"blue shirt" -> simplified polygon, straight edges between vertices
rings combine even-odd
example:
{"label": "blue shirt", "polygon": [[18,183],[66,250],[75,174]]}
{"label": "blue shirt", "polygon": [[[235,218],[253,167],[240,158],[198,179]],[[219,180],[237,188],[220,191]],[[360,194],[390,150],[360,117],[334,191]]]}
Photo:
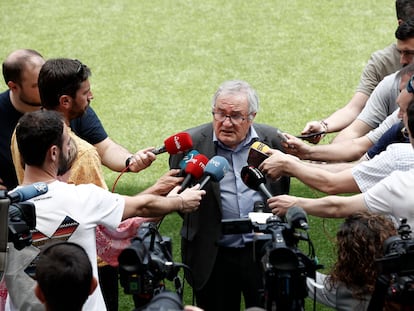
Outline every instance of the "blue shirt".
{"label": "blue shirt", "polygon": [[[259,138],[252,125],[246,137],[234,150],[229,148],[218,140],[214,132],[213,136],[213,140],[217,147],[217,155],[222,156],[229,162],[229,170],[220,182],[220,188],[222,207],[222,215],[223,219],[229,219],[248,218],[248,213],[253,211],[255,202],[260,201],[266,201],[260,192],[252,190],[245,185],[241,178],[240,173],[242,168],[247,165],[247,160],[249,151],[251,144]],[[225,235],[219,240],[219,245],[229,247],[243,247],[246,242],[251,242],[254,234],[238,234],[236,235]]]}

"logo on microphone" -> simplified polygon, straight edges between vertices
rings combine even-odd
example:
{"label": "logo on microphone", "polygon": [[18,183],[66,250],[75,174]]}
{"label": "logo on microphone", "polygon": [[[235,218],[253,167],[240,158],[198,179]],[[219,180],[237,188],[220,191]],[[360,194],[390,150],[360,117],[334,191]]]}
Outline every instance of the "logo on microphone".
{"label": "logo on microphone", "polygon": [[178,136],[174,136],[174,142],[176,146],[177,151],[178,150],[181,150],[181,145],[179,139],[180,141],[180,137],[177,135]]}

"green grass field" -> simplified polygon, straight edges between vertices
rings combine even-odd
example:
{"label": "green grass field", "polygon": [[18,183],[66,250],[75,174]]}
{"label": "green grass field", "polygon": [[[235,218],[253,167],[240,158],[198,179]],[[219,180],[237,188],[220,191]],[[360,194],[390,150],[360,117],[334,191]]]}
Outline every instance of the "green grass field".
{"label": "green grass field", "polygon": [[[95,99],[92,103],[111,138],[133,151],[149,146],[160,146],[165,138],[176,132],[211,120],[210,99],[220,83],[230,79],[244,79],[256,88],[262,103],[256,121],[273,125],[289,133],[298,134],[307,121],[323,118],[344,105],[353,95],[363,68],[372,52],[394,42],[394,32],[397,25],[393,0],[322,0],[318,1],[296,0],[287,1],[277,0],[223,0],[157,0],[79,1],[48,0],[40,1],[0,1],[2,16],[0,20],[0,58],[4,59],[12,50],[19,48],[32,48],[41,52],[46,58],[61,57],[77,58],[89,66],[93,73],[91,81]],[[323,220],[310,217],[310,232],[320,262],[329,268],[335,258],[332,241],[340,220]],[[118,183],[116,190],[121,193],[135,193],[149,186],[168,169],[168,155],[162,154],[150,168],[136,175],[130,174],[123,176]],[[180,221],[176,215],[168,215],[161,226],[162,233],[173,238],[175,255],[178,262]],[[294,179],[290,194],[311,197],[322,196]],[[131,297],[122,295],[119,310],[132,310]],[[105,170],[106,180],[110,188],[118,174]],[[186,289],[185,303],[191,303],[191,291]],[[323,143],[329,143],[331,136],[325,138]],[[7,89],[2,83],[0,91]],[[319,305],[317,310],[327,310]]]}

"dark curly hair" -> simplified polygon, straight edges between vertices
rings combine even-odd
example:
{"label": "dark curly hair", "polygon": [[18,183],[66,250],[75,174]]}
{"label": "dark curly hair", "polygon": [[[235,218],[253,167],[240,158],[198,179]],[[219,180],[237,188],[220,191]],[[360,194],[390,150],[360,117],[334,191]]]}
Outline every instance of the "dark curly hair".
{"label": "dark curly hair", "polygon": [[398,234],[394,222],[384,215],[367,212],[359,212],[347,217],[337,233],[337,240],[336,244],[337,252],[337,260],[333,267],[328,280],[328,284],[333,287],[341,283],[351,290],[355,298],[360,299],[364,296],[371,294],[374,290],[377,277],[377,271],[374,259],[383,257],[383,243],[388,237]]}

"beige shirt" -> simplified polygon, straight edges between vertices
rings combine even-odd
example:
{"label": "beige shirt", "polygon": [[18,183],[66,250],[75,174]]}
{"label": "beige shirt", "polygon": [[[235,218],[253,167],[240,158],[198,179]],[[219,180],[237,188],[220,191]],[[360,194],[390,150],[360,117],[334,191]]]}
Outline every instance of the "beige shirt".
{"label": "beige shirt", "polygon": [[[100,157],[95,147],[79,137],[69,129],[69,133],[77,148],[77,155],[68,174],[69,174],[66,182],[76,184],[85,184],[92,183],[107,190],[108,188],[105,182]],[[21,184],[23,180],[24,170],[24,165],[21,158],[17,143],[16,136],[14,131],[11,142],[11,152],[19,184]]]}

